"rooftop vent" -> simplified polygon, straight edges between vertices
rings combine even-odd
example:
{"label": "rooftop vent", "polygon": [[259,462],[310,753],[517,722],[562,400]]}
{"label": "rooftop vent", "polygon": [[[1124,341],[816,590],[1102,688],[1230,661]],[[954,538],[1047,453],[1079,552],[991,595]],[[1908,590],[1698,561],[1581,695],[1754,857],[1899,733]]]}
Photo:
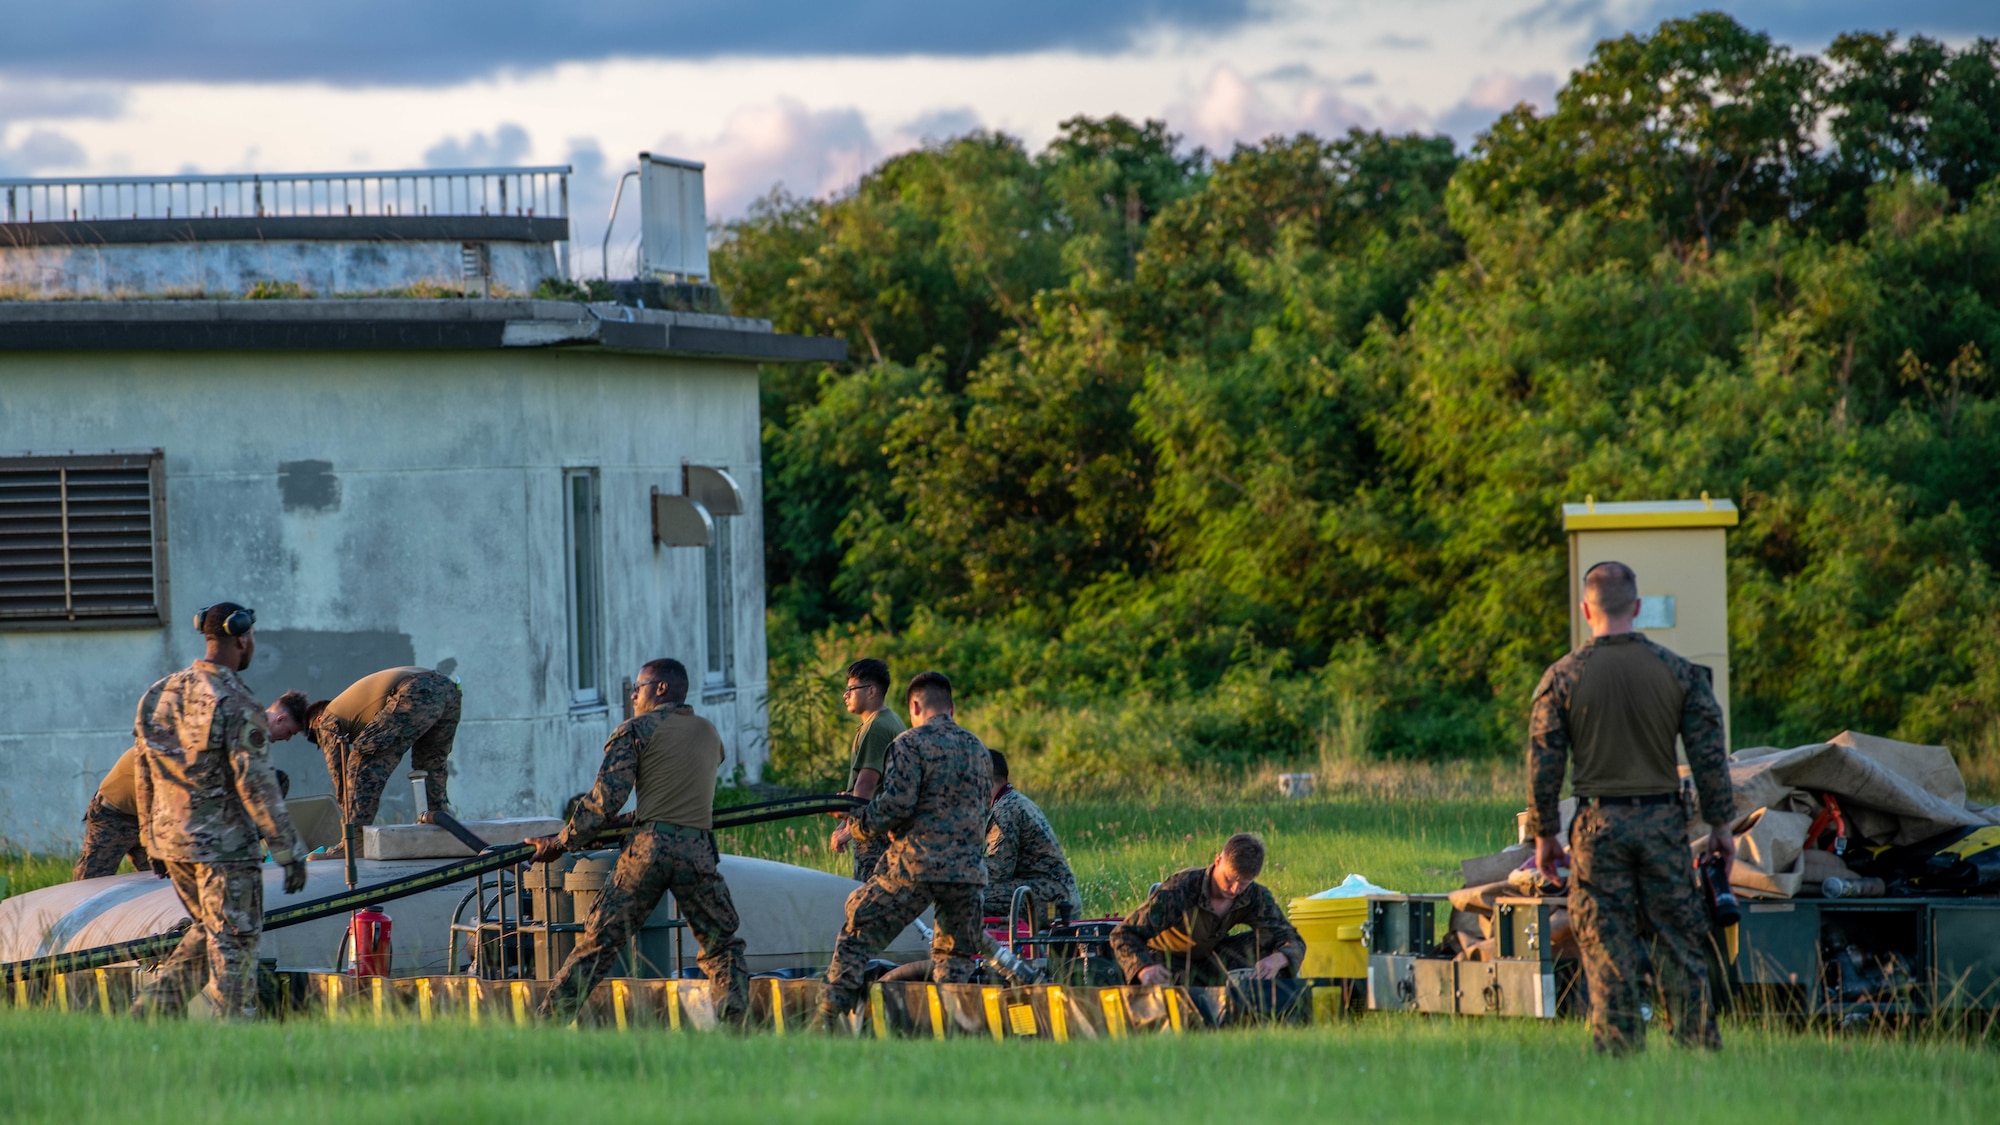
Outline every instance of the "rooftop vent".
{"label": "rooftop vent", "polygon": [[640,153],[641,223],[641,277],[652,276],[671,281],[705,281],[710,276],[706,237],[704,167],[702,163]]}

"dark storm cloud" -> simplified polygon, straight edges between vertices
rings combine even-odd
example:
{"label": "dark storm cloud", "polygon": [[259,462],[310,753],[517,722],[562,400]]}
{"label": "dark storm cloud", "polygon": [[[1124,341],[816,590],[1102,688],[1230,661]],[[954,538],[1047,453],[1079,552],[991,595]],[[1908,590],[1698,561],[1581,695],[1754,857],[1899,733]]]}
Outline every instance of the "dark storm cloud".
{"label": "dark storm cloud", "polygon": [[1006,4],[940,3],[917,0],[868,0],[847,4],[813,0],[599,0],[573,5],[527,0],[442,3],[423,0],[333,0],[309,5],[257,0],[76,0],[15,6],[0,37],[0,71],[116,80],[321,81],[342,85],[450,83],[499,71],[618,57],[701,59],[727,55],[763,57],[937,54],[968,57],[1051,49],[1104,53],[1126,49],[1145,33],[1161,28],[1215,33],[1259,19],[1268,6],[1252,0],[1015,0]]}

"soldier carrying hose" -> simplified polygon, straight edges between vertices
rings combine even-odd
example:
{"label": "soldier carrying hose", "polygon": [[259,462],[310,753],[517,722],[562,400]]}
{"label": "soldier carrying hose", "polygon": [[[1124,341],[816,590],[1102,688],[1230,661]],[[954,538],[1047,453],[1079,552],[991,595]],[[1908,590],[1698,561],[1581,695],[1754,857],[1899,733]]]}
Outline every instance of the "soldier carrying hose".
{"label": "soldier carrying hose", "polygon": [[726,755],[717,729],[684,702],[689,688],[688,670],[676,659],[660,659],[643,665],[632,692],[635,716],[618,727],[607,741],[594,789],[575,805],[561,834],[532,838],[535,862],[550,863],[566,852],[584,849],[637,788],[636,830],[623,849],[610,886],[597,900],[579,941],[557,974],[538,1014],[566,1023],[574,1019],[598,981],[608,974],[627,942],[669,890],[700,945],[699,965],[706,974],[718,1019],[739,1023],[748,1013],[748,976],[738,918],[727,884],[720,875],[713,832],[716,773]]}

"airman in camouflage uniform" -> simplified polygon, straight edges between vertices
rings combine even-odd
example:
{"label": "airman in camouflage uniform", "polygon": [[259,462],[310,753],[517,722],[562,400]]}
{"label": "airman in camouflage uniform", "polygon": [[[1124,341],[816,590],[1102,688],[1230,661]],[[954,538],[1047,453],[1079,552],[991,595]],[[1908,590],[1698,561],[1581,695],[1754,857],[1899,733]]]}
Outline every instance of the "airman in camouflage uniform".
{"label": "airman in camouflage uniform", "polygon": [[306,882],[300,842],[283,802],[269,758],[267,717],[236,673],[249,664],[255,645],[247,623],[234,634],[223,631],[241,608],[224,602],[197,619],[209,636],[207,657],[151,686],[138,705],[136,719],[135,792],[142,844],[171,880],[193,922],[186,935],[133,1004],[134,1013],[178,1014],[198,988],[223,1018],[253,1018],[256,1014],[256,954],[263,923],[263,851],[285,868],[284,893],[295,894]]}
{"label": "airman in camouflage uniform", "polygon": [[[1107,942],[1130,984],[1163,985],[1172,983],[1210,987],[1227,985],[1230,971],[1249,968],[1260,978],[1295,974],[1305,955],[1305,943],[1267,888],[1254,881],[1263,866],[1264,846],[1254,835],[1232,836],[1210,865],[1176,872],[1160,882],[1146,901],[1112,929]],[[1240,925],[1250,927],[1237,935],[1229,932]]]}
{"label": "airman in camouflage uniform", "polygon": [[969,981],[982,939],[980,889],[985,883],[984,844],[986,814],[992,788],[990,754],[979,739],[953,722],[950,682],[941,673],[926,672],[913,679],[906,695],[912,725],[890,744],[882,784],[873,800],[851,813],[855,836],[863,841],[885,836],[890,844],[872,877],[847,897],[845,918],[827,974],[828,989],[820,1009],[820,1023],[829,1026],[852,1009],[860,996],[866,962],[930,906],[936,906],[931,975],[938,982]]}
{"label": "airman in camouflage uniform", "polygon": [[571,1021],[668,890],[699,943],[699,957],[719,1019],[738,1024],[748,1013],[748,977],[738,916],[726,883],[717,872],[718,856],[712,831],[716,772],[726,753],[715,727],[682,702],[688,690],[687,670],[679,661],[657,660],[643,667],[633,690],[635,716],[612,732],[592,791],[577,802],[562,833],[534,839],[537,861],[549,863],[565,851],[585,849],[636,788],[639,797],[632,819],[640,828],[625,844],[610,886],[598,897],[581,938],[559,971],[539,1010],[542,1017]]}
{"label": "airman in camouflage uniform", "polygon": [[441,673],[414,666],[381,671],[356,682],[331,701],[312,705],[307,736],[322,749],[345,821],[362,825],[373,824],[384,788],[407,749],[413,769],[427,772],[426,787],[430,810],[448,809],[448,763],[461,713],[462,694],[459,685]]}
{"label": "airman in camouflage uniform", "polygon": [[1074,875],[1054,831],[1038,806],[1010,784],[1004,755],[993,750],[994,797],[988,816],[985,856],[988,882],[983,897],[983,911],[990,916],[1008,915],[1017,888],[1028,886],[1037,915],[1072,917],[1082,904]]}
{"label": "airman in camouflage uniform", "polygon": [[1644,1047],[1639,995],[1643,942],[1652,941],[1652,964],[1664,987],[1676,1039],[1686,1045],[1719,1048],[1703,947],[1711,926],[1694,884],[1675,751],[1678,736],[1692,773],[1703,817],[1714,826],[1710,844],[1725,863],[1733,857],[1734,806],[1721,713],[1706,670],[1630,630],[1638,605],[1636,578],[1622,563],[1601,563],[1586,574],[1584,608],[1594,639],[1549,667],[1536,690],[1531,711],[1529,756],[1531,825],[1544,878],[1554,879],[1561,854],[1558,805],[1567,764],[1574,757],[1573,787],[1580,803],[1570,829],[1571,913],[1590,996],[1592,1044],[1601,1052],[1622,1053]]}

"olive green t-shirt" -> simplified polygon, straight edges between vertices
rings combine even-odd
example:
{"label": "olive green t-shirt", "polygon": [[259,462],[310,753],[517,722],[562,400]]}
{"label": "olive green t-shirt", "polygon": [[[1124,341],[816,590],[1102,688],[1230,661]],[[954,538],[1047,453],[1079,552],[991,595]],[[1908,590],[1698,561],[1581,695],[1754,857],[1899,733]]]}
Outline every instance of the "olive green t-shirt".
{"label": "olive green t-shirt", "polygon": [[885,707],[872,715],[857,728],[852,742],[850,771],[847,786],[850,793],[858,782],[859,773],[864,769],[872,769],[880,773],[885,772],[886,751],[893,740],[906,729],[902,721],[890,710]]}
{"label": "olive green t-shirt", "polygon": [[1598,639],[1570,695],[1568,722],[1573,745],[1573,790],[1580,797],[1618,797],[1674,793],[1679,787],[1676,744],[1681,727],[1685,691],[1673,672],[1648,645],[1636,641],[1638,634],[1628,634],[1632,641],[1617,636]]}
{"label": "olive green t-shirt", "polygon": [[367,726],[382,710],[391,694],[407,680],[429,670],[421,667],[407,666],[383,670],[355,682],[333,699],[326,708],[326,713],[338,719],[344,732],[350,736]]}
{"label": "olive green t-shirt", "polygon": [[694,714],[692,707],[683,704],[666,711],[650,712],[627,723],[635,729],[650,723],[652,730],[637,754],[635,822],[642,824],[661,822],[694,829],[712,830],[716,772],[726,759],[726,751],[715,727],[706,719]]}
{"label": "olive green t-shirt", "polygon": [[127,815],[136,815],[136,762],[138,750],[135,746],[126,750],[116,762],[101,783],[96,793],[108,807]]}

